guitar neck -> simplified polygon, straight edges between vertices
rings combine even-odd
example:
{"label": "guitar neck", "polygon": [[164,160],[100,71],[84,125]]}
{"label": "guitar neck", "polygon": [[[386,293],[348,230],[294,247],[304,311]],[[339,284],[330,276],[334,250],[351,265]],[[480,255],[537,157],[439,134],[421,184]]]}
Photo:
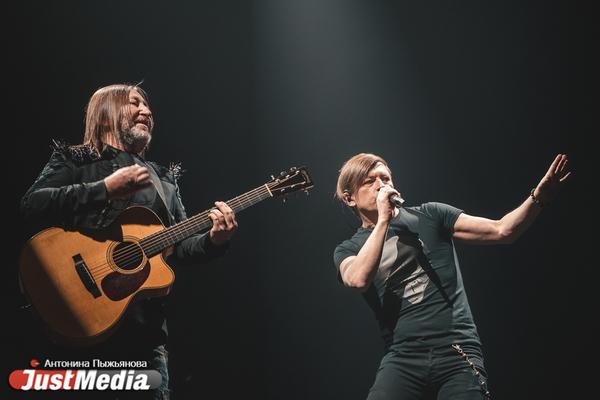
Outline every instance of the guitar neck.
{"label": "guitar neck", "polygon": [[[208,215],[211,210],[206,210],[163,230],[146,237],[139,242],[147,256],[151,257],[162,252],[165,249],[178,243],[195,234],[212,226],[212,221]],[[273,196],[267,184],[265,184],[227,201],[227,205],[236,213],[237,213],[262,201]]]}

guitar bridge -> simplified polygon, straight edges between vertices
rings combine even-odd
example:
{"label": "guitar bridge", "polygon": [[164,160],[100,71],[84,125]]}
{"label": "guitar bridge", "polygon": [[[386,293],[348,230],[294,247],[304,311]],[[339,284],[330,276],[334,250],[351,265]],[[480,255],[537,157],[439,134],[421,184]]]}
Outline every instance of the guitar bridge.
{"label": "guitar bridge", "polygon": [[76,270],[82,282],[88,291],[96,298],[101,296],[99,289],[95,281],[91,275],[88,268],[83,259],[78,253],[73,258],[75,265]]}

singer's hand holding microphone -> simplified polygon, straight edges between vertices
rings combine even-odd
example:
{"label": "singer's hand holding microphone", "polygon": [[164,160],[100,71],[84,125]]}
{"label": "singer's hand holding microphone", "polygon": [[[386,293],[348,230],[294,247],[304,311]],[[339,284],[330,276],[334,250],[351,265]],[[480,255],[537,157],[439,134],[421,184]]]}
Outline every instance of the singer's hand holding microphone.
{"label": "singer's hand holding microphone", "polygon": [[392,187],[387,185],[383,185],[379,190],[377,197],[377,206],[380,219],[387,220],[391,219],[394,216],[396,207],[401,208],[404,201],[401,197],[399,192]]}

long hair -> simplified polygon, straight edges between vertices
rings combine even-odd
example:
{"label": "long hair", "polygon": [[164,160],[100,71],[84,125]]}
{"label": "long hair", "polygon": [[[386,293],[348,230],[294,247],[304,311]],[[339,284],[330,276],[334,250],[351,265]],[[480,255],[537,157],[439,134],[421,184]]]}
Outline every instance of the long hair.
{"label": "long hair", "polygon": [[134,85],[128,84],[113,84],[99,89],[92,95],[88,103],[85,116],[85,128],[83,144],[89,146],[98,153],[101,153],[104,148],[108,135],[113,135],[116,141],[120,141],[118,133],[121,128],[121,121],[125,118],[129,118],[127,104],[129,104],[129,95],[132,90],[136,90],[144,99],[148,104],[148,98],[147,94],[138,84]]}
{"label": "long hair", "polygon": [[379,156],[369,153],[361,153],[352,157],[345,162],[344,163],[339,171],[336,192],[336,197],[346,205],[350,196],[357,190],[368,175],[369,171],[375,167],[377,163],[382,163],[389,169],[386,161]]}

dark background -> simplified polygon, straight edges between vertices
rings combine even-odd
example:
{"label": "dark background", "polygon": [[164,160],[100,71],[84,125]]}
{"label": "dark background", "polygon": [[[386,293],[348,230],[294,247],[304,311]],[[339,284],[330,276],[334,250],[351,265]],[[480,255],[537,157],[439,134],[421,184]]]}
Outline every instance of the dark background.
{"label": "dark background", "polygon": [[296,165],[308,165],[316,185],[310,196],[298,195],[285,202],[269,200],[238,214],[239,228],[227,258],[195,269],[179,270],[170,303],[171,374],[177,398],[364,399],[371,384],[383,351],[376,324],[362,298],[337,284],[331,254],[337,243],[350,236],[359,222],[333,199],[337,172],[344,160],[359,152],[373,152],[386,158],[394,173],[394,181],[409,205],[436,200],[458,206],[470,214],[499,218],[522,202],[558,152],[568,153],[574,175],[560,197],[542,213],[535,225],[514,245],[485,247],[457,245],[465,284],[484,347],[492,394],[498,399],[579,398],[596,392],[595,326],[597,319],[594,276],[596,243],[592,163],[597,126],[592,104],[597,107],[596,65],[591,61],[598,48],[592,25],[595,13],[583,3],[501,1],[425,2],[292,1],[268,0],[181,3],[116,1],[90,2],[25,2],[5,15],[15,23],[6,33],[9,98],[5,100],[5,154],[9,179],[7,215],[13,238],[4,240],[11,256],[4,278],[8,321],[4,331],[9,352],[3,374],[25,367],[32,357],[17,323],[16,261],[21,244],[18,202],[48,159],[52,137],[80,144],[86,100],[98,87],[117,82],[140,82],[149,93],[157,127],[148,158],[165,164],[179,160],[186,171],[179,184],[190,215],[266,182],[271,174]]}

